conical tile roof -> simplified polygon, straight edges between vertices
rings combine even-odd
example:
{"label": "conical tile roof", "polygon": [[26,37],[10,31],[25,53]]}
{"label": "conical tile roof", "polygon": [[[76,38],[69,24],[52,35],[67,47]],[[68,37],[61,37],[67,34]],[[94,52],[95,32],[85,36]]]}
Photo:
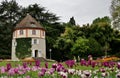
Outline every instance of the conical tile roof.
{"label": "conical tile roof", "polygon": [[28,14],[27,15],[21,22],[16,25],[15,29],[26,28],[37,28],[44,29],[32,16]]}

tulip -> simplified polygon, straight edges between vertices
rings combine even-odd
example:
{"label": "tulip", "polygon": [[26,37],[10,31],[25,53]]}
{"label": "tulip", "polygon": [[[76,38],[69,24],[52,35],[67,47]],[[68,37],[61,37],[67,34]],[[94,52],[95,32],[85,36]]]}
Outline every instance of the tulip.
{"label": "tulip", "polygon": [[40,60],[36,60],[35,62],[35,66],[40,67]]}
{"label": "tulip", "polygon": [[87,78],[91,77],[91,73],[90,72],[86,70],[87,71],[83,71],[83,75],[84,73]]}
{"label": "tulip", "polygon": [[52,63],[52,68],[56,69],[57,68],[57,64],[55,62],[53,65]]}
{"label": "tulip", "polygon": [[120,62],[118,62],[117,67],[119,70],[120,68]]}
{"label": "tulip", "polygon": [[30,78],[30,76],[26,76],[26,78]]}
{"label": "tulip", "polygon": [[116,78],[120,78],[120,72],[116,74]]}
{"label": "tulip", "polygon": [[69,60],[65,62],[66,65],[71,68],[75,65],[75,60]]}
{"label": "tulip", "polygon": [[9,77],[10,76],[13,76],[15,73],[14,68],[11,68],[8,72]]}
{"label": "tulip", "polygon": [[10,70],[12,66],[11,67],[11,63],[9,63],[6,65],[7,67],[6,71],[9,71]]}
{"label": "tulip", "polygon": [[91,62],[91,66],[94,68],[96,64],[96,62]]}
{"label": "tulip", "polygon": [[18,68],[14,68],[14,72],[17,73],[18,73]]}
{"label": "tulip", "polygon": [[106,71],[104,70],[106,69],[102,68],[99,70],[104,73]]}
{"label": "tulip", "polygon": [[45,67],[48,68],[48,64],[49,63],[45,62]]}
{"label": "tulip", "polygon": [[63,78],[67,78],[68,76],[67,71],[66,73],[64,72],[59,72],[59,73],[62,77]]}
{"label": "tulip", "polygon": [[25,61],[23,64],[24,69],[25,68],[27,67],[27,63]]}
{"label": "tulip", "polygon": [[1,73],[5,73],[6,68],[3,66],[0,68],[1,69]]}
{"label": "tulip", "polygon": [[38,77],[44,76],[45,74],[45,72],[38,72]]}
{"label": "tulip", "polygon": [[75,69],[68,69],[68,73],[73,74],[75,73]]}

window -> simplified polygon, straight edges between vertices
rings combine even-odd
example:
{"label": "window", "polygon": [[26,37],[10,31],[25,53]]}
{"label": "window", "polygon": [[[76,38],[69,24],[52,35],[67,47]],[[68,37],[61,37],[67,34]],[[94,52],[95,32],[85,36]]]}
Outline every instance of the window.
{"label": "window", "polygon": [[36,35],[36,30],[32,30],[32,35]]}
{"label": "window", "polygon": [[31,26],[32,27],[36,27],[35,22],[30,22]]}
{"label": "window", "polygon": [[23,33],[24,35],[23,30],[21,30],[19,31],[20,35],[23,35]]}
{"label": "window", "polygon": [[34,39],[33,42],[33,44],[37,44],[37,39]]}
{"label": "window", "polygon": [[32,44],[39,44],[39,39],[32,39]]}
{"label": "window", "polygon": [[43,30],[42,32],[42,36],[45,36],[45,32]]}

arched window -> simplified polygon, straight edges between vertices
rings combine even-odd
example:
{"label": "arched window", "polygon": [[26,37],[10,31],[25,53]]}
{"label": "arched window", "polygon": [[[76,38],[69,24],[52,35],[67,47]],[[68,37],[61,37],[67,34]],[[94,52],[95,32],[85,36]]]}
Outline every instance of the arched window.
{"label": "arched window", "polygon": [[23,30],[21,30],[19,31],[20,35],[23,35],[24,34]]}
{"label": "arched window", "polygon": [[32,35],[36,35],[36,30],[32,30]]}

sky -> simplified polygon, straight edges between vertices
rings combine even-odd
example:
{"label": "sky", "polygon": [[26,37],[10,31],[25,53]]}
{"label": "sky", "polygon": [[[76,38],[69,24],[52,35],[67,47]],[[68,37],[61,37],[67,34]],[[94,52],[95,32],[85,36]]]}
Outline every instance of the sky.
{"label": "sky", "polygon": [[[71,17],[74,16],[75,20],[77,24],[81,25],[89,23],[91,24],[94,19],[98,17],[110,16],[110,10],[111,0],[16,0],[18,4],[23,6],[25,7],[31,4],[32,4],[36,3],[42,5],[40,6],[46,7],[46,9],[55,14],[58,16],[60,16],[60,20],[61,18],[60,22],[68,22]],[[1,1],[3,0],[0,0]]]}

